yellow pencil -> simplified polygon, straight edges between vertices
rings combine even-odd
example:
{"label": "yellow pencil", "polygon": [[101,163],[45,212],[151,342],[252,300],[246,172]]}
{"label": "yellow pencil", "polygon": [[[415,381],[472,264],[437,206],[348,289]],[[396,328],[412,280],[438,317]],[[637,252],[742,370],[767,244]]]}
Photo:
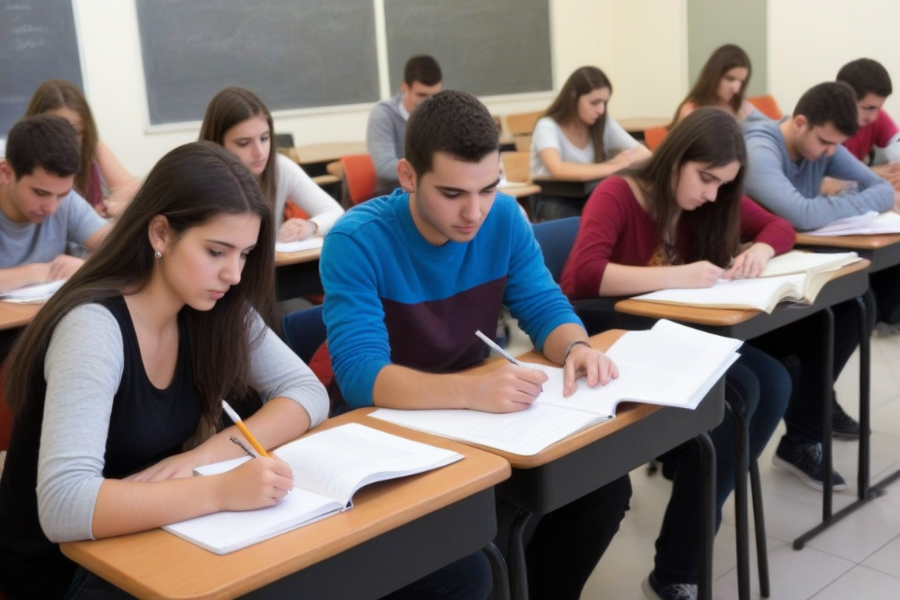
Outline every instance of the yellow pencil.
{"label": "yellow pencil", "polygon": [[250,444],[251,444],[260,456],[269,457],[267,452],[250,432],[237,413],[231,408],[227,402],[223,399],[222,404],[225,411]]}

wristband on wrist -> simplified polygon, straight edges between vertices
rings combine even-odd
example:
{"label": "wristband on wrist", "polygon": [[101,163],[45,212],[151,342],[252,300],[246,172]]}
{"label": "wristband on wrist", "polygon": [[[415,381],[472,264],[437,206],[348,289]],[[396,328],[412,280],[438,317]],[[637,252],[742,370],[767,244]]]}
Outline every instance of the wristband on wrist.
{"label": "wristband on wrist", "polygon": [[565,356],[563,364],[566,364],[570,353],[573,348],[577,345],[582,345],[586,347],[591,348],[590,344],[586,341],[582,340],[575,340],[568,345],[565,352]]}

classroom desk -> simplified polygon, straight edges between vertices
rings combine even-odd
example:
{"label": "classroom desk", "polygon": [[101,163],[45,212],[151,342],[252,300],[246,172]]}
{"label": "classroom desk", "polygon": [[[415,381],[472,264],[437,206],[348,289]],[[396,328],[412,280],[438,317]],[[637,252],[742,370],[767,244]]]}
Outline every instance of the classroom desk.
{"label": "classroom desk", "polygon": [[[720,423],[724,413],[724,381],[719,381],[695,410],[628,403],[620,404],[615,418],[580,431],[533,456],[520,456],[492,448],[476,447],[506,459],[513,467],[511,477],[496,487],[497,496],[519,508],[510,536],[510,547],[508,557],[513,598],[527,599],[527,583],[524,558],[523,534],[531,517],[544,515],[573,501],[617,479],[671,449],[693,438],[698,439],[707,477],[701,499],[706,510],[705,531],[699,600],[711,599],[712,571],[712,548],[715,512],[714,493],[715,454],[706,432]],[[591,342],[594,347],[607,350],[625,331],[612,330],[592,337]],[[468,372],[482,372],[498,368],[506,363],[504,359],[496,358]],[[529,362],[552,364],[541,355],[533,351],[518,358]]]}
{"label": "classroom desk", "polygon": [[326,167],[328,163],[338,160],[344,156],[368,153],[365,140],[357,142],[335,142],[295,146],[290,156],[312,177],[326,174]]}
{"label": "classroom desk", "polygon": [[34,316],[43,305],[43,303],[29,304],[19,304],[0,301],[0,364],[3,363],[17,337],[23,328],[32,320]]}
{"label": "classroom desk", "polygon": [[[829,350],[833,348],[833,320],[830,316],[830,307],[842,302],[864,297],[868,288],[868,273],[869,261],[863,260],[834,271],[812,305],[779,304],[771,314],[756,310],[721,309],[664,304],[631,299],[622,300],[615,304],[615,311],[655,320],[664,318],[683,323],[713,333],[743,340],[755,338],[823,310],[828,311],[827,328],[823,336],[823,342]],[[749,598],[749,539],[747,517],[746,476],[736,477],[735,494],[738,519],[738,539],[739,597]],[[824,434],[823,456],[826,472],[832,472],[831,431],[832,406],[830,394],[825,403],[823,430]],[[832,521],[832,481],[826,479],[823,495],[823,523]],[[823,363],[823,378],[826,383],[825,389],[832,389],[832,351],[827,351]],[[736,459],[744,474],[749,467],[745,445],[739,439]],[[754,498],[755,518],[761,519],[761,499]],[[769,590],[767,568],[761,570],[762,587]],[[864,346],[868,356],[868,338],[861,335],[861,347]],[[765,540],[757,537],[758,548]],[[864,468],[860,456],[860,469]]]}
{"label": "classroom desk", "polygon": [[514,197],[517,199],[526,198],[541,193],[542,189],[540,186],[532,184],[524,184],[519,183],[515,184],[509,184],[496,188],[500,192]]}
{"label": "classroom desk", "polygon": [[510,466],[505,460],[468,446],[368,418],[358,411],[325,421],[317,430],[353,422],[461,453],[464,460],[424,474],[370,485],[357,492],[350,510],[227,555],[218,556],[160,529],[102,540],[65,543],[60,546],[66,556],[128,592],[139,597],[193,599],[289,597],[375,599],[400,588],[449,563],[491,545],[497,528],[493,486],[510,476]]}
{"label": "classroom desk", "polygon": [[900,234],[839,236],[830,237],[816,236],[801,233],[797,233],[795,246],[820,251],[841,252],[854,251],[871,262],[870,272],[876,272],[900,264]]}
{"label": "classroom desk", "polygon": [[533,182],[541,187],[543,194],[549,196],[567,197],[585,199],[589,196],[601,179],[595,177],[583,175],[564,179],[558,179],[548,176],[537,176],[533,177]]}
{"label": "classroom desk", "polygon": [[275,256],[276,301],[281,301],[304,296],[310,294],[322,294],[323,290],[319,274],[319,260],[321,253],[321,247],[312,249],[286,253],[276,251]]}
{"label": "classroom desk", "polygon": [[617,122],[633,137],[639,141],[644,141],[644,132],[648,129],[658,127],[665,127],[672,121],[671,117],[636,117],[632,118],[616,119]]}

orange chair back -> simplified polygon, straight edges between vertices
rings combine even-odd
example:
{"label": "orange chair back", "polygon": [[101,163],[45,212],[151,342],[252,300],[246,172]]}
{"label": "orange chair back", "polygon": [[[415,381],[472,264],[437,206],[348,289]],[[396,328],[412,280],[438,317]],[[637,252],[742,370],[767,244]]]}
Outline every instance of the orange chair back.
{"label": "orange chair back", "polygon": [[782,119],[784,115],[778,106],[772,95],[763,95],[754,97],[747,98],[748,101],[755,106],[758,110],[771,119],[778,120]]}
{"label": "orange chair back", "polygon": [[644,130],[644,141],[649,150],[653,151],[660,145],[668,133],[668,127],[653,127]]}
{"label": "orange chair back", "polygon": [[376,174],[374,164],[369,154],[343,156],[340,160],[344,179],[345,191],[352,204],[356,205],[372,198],[375,194]]}

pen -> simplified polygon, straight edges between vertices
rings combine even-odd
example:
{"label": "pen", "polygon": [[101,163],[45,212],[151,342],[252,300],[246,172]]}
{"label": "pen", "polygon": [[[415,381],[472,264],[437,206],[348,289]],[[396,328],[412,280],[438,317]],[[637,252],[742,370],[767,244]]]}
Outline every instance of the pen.
{"label": "pen", "polygon": [[479,330],[477,330],[476,335],[487,345],[509,361],[518,366],[525,366],[520,361],[513,357],[488,337]]}
{"label": "pen", "polygon": [[251,458],[256,458],[256,454],[253,453],[244,443],[234,436],[230,436],[230,441],[241,447]]}
{"label": "pen", "polygon": [[259,455],[268,458],[269,456],[265,450],[252,434],[243,422],[238,414],[231,408],[227,402],[223,399],[222,404],[225,411],[247,440],[253,447]]}

